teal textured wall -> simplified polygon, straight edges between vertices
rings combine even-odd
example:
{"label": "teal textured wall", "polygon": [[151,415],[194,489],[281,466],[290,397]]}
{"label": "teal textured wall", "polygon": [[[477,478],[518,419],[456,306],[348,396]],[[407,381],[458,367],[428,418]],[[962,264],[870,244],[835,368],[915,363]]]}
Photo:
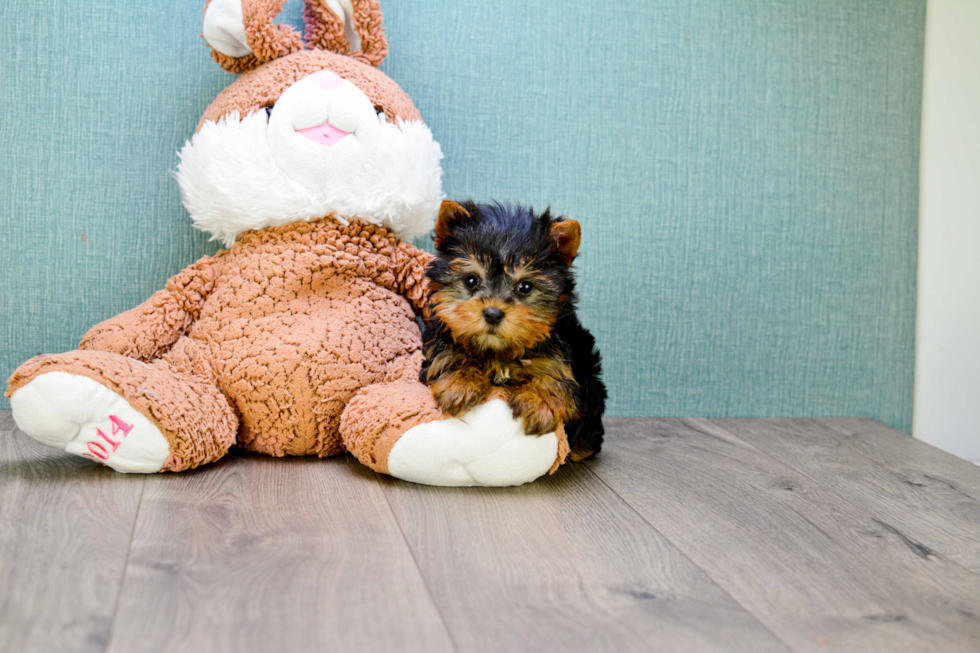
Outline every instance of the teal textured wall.
{"label": "teal textured wall", "polygon": [[[861,414],[909,431],[912,400],[918,147],[925,0],[803,0],[560,2],[549,0],[389,0],[384,4],[391,52],[383,68],[410,93],[445,150],[445,188],[449,196],[522,200],[575,217],[585,228],[579,269],[583,321],[595,331],[604,354],[613,415],[803,416]],[[199,35],[201,2],[182,0],[53,0],[0,5],[2,110],[0,141],[0,231],[5,259],[0,277],[0,375],[34,354],[72,349],[88,326],[140,302],[186,264],[217,248],[192,229],[171,176],[177,151],[214,95],[234,78],[213,64]],[[298,25],[302,4],[290,0],[283,19]]]}

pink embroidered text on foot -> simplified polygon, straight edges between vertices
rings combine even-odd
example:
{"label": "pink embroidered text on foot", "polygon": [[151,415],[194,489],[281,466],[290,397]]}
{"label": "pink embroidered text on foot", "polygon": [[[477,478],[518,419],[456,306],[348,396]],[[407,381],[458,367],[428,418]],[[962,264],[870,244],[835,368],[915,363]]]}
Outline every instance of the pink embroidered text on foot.
{"label": "pink embroidered text on foot", "polygon": [[87,447],[90,453],[83,453],[82,456],[92,458],[97,458],[103,460],[108,460],[110,455],[117,450],[121,443],[121,439],[126,437],[134,426],[126,423],[113,414],[109,418],[112,423],[112,435],[116,437],[119,433],[123,433],[119,441],[113,440],[106,435],[101,429],[96,428],[96,433],[100,437],[112,448],[111,452],[107,450],[103,444],[94,440],[87,443]]}

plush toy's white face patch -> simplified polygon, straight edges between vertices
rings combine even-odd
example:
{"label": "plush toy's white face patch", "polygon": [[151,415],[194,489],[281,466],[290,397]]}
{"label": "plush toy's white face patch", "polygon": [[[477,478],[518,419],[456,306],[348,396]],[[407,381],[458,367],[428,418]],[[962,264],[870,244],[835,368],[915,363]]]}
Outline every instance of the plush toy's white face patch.
{"label": "plush toy's white face patch", "polygon": [[421,121],[389,123],[360,89],[329,71],[319,71],[291,85],[271,109],[241,117],[233,112],[216,123],[208,122],[182,150],[176,175],[187,207],[196,226],[230,246],[242,231],[333,215],[341,220],[356,217],[391,228],[400,238],[411,239],[431,230],[442,199],[440,160],[443,154],[426,126]]}
{"label": "plush toy's white face patch", "polygon": [[275,104],[268,121],[268,137],[273,153],[285,173],[314,192],[319,191],[327,180],[332,184],[348,185],[359,175],[360,162],[372,151],[384,150],[388,140],[397,136],[384,124],[383,113],[379,116],[371,102],[363,92],[331,71],[321,71],[303,79],[289,87]]}

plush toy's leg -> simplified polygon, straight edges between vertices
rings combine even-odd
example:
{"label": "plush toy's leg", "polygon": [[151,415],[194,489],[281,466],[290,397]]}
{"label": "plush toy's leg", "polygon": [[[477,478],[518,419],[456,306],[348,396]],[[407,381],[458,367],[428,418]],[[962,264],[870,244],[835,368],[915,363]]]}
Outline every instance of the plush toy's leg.
{"label": "plush toy's leg", "polygon": [[450,418],[441,413],[427,387],[414,380],[400,380],[365,387],[350,401],[341,418],[340,431],[346,446],[361,462],[379,472],[422,484],[449,486],[507,486],[523,484],[554,470],[564,460],[568,450],[563,431],[536,436],[526,436],[503,398],[493,398],[459,418]]}
{"label": "plush toy's leg", "polygon": [[96,461],[122,472],[179,471],[221,458],[235,441],[238,421],[227,401],[209,376],[210,368],[194,343],[183,337],[165,358],[146,364],[117,354],[94,351],[78,351],[34,358],[22,365],[10,379],[8,391],[15,420],[21,430],[41,442]]}

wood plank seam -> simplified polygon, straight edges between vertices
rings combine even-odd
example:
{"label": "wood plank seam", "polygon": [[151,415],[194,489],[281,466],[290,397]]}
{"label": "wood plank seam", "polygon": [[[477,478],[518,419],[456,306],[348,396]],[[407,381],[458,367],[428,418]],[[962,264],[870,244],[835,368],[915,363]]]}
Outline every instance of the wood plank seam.
{"label": "wood plank seam", "polygon": [[379,474],[375,471],[375,478],[385,499],[386,504],[397,526],[402,537],[402,540],[411,556],[416,569],[428,596],[436,611],[453,648],[457,653],[461,650],[458,645],[437,601],[436,601],[428,582],[418,562],[415,552],[409,543],[405,534],[404,529],[394,510]]}
{"label": "wood plank seam", "polygon": [[766,651],[786,653],[790,649],[646,522],[582,465],[574,465],[537,482],[510,488],[446,488],[428,487],[381,477],[396,515],[462,652],[561,650],[652,650],[693,651]]}
{"label": "wood plank seam", "polygon": [[[821,425],[845,438],[859,438],[866,435],[875,436],[874,431],[865,430],[863,427],[857,430],[847,428],[836,419],[832,419],[821,423]],[[951,463],[970,462],[962,459],[922,440],[911,438],[905,434],[901,435],[905,438],[928,451],[940,460],[945,459]],[[980,492],[971,494],[945,480],[923,473],[923,478],[941,483],[953,491],[958,493],[973,501],[980,503]],[[853,418],[860,422],[866,419],[870,422],[871,429],[878,430],[884,429],[889,431],[893,430],[879,422],[865,418]],[[879,464],[882,462],[863,451],[857,451],[865,457]],[[972,463],[980,465],[980,460]],[[842,418],[847,420],[851,418]]]}
{"label": "wood plank seam", "polygon": [[[797,649],[819,651],[830,643],[842,650],[896,650],[975,651],[980,637],[978,578],[941,558],[916,556],[895,535],[872,520],[872,512],[858,508],[803,475],[710,423],[694,428],[677,419],[626,419],[610,420],[608,456],[589,464],[608,486],[615,486],[632,507],[672,535],[671,542],[742,603],[750,614],[777,631]],[[813,539],[831,538],[833,547]]]}
{"label": "wood plank seam", "polygon": [[[781,460],[771,455],[766,451],[759,448],[723,427],[714,420],[709,420],[711,424],[758,453],[780,465],[784,465],[792,469],[829,493],[838,497],[856,510],[871,514],[872,520],[888,531],[892,533],[916,555],[923,558],[934,557],[938,558],[949,564],[953,565],[972,575],[980,577],[980,575],[969,568],[910,537],[905,533],[885,521],[886,517],[870,507],[859,505],[840,492],[831,487],[826,483],[806,472],[804,468],[794,463]],[[688,418],[681,418],[682,422],[690,428],[705,432]],[[875,460],[859,452],[851,452],[875,464]]]}
{"label": "wood plank seam", "polygon": [[111,644],[123,589],[128,569],[130,556],[142,505],[143,498],[146,485],[146,479],[144,476],[141,486],[140,493],[134,517],[123,565],[118,589],[107,634],[104,651],[108,651]]}
{"label": "wood plank seam", "polygon": [[[66,650],[105,651],[112,622],[119,605],[118,591],[125,576],[127,552],[133,540],[133,529],[145,478],[119,475],[74,456],[60,454],[20,433],[9,411],[0,411],[0,510],[4,517],[0,542],[0,597],[0,650]],[[24,573],[39,557],[45,558],[41,567]],[[10,601],[16,602],[21,611],[11,610]],[[12,549],[18,539],[27,545]],[[17,582],[10,580],[18,570],[21,574]],[[7,501],[9,495],[19,499],[15,502]]]}
{"label": "wood plank seam", "polygon": [[699,565],[686,553],[682,547],[668,537],[633,506],[627,501],[597,473],[592,468],[588,461],[582,466],[594,477],[608,489],[641,520],[673,546],[677,552],[708,577],[716,587],[738,605],[758,623],[760,627],[767,631],[790,651],[798,651],[757,617],[752,609],[744,605],[733,596],[730,592],[714,579],[710,572]]}

